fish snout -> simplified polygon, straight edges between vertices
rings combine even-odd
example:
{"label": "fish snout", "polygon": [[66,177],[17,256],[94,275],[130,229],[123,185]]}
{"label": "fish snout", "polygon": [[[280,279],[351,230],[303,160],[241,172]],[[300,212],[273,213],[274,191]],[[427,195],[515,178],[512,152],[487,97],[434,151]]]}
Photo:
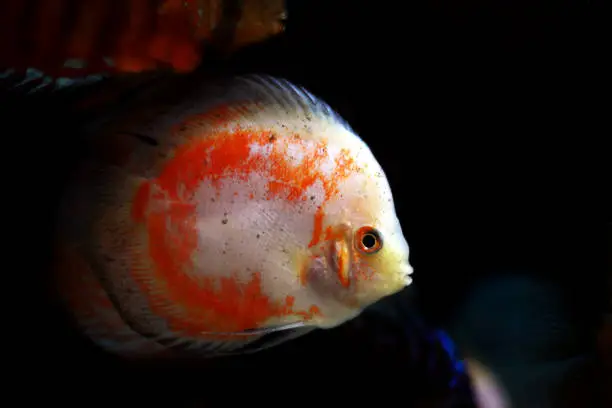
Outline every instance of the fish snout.
{"label": "fish snout", "polygon": [[406,286],[410,285],[412,283],[412,279],[410,275],[414,272],[414,271],[413,267],[407,262],[405,262],[400,265],[400,276]]}

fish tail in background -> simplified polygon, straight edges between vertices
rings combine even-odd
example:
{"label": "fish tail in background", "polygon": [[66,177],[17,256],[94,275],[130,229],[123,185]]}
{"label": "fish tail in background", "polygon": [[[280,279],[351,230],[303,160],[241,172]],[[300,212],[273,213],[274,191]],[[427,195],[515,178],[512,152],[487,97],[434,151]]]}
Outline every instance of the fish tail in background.
{"label": "fish tail in background", "polygon": [[[226,24],[231,23],[232,19],[235,19],[235,24],[233,28],[225,27],[219,25],[220,29],[228,31],[228,38],[225,40],[227,51],[232,51],[252,43],[261,41],[267,38],[275,36],[284,31],[287,16],[284,0],[241,1],[231,0],[224,3],[226,18],[220,22]],[[223,42],[223,38],[218,40]]]}
{"label": "fish tail in background", "polygon": [[459,312],[451,331],[466,359],[467,368],[477,400],[486,408],[509,407],[529,407],[534,406],[548,408],[583,406],[592,406],[593,392],[587,390],[593,377],[594,345],[592,339],[596,338],[596,328],[586,327],[582,319],[571,310],[560,288],[533,278],[517,276],[501,276],[477,286]]}
{"label": "fish tail in background", "polygon": [[161,8],[166,18],[160,20],[159,29],[149,47],[150,54],[160,61],[171,62],[176,71],[191,71],[198,56],[193,54],[193,47],[189,47],[189,40],[194,40],[199,44],[204,42],[208,51],[212,49],[226,54],[248,45],[266,40],[283,32],[287,16],[285,0],[165,0]]}

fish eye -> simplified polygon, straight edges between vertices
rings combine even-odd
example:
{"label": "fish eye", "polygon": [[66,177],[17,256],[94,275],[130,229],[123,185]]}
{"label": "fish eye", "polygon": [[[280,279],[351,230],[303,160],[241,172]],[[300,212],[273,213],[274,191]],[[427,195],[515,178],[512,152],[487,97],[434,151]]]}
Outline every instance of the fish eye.
{"label": "fish eye", "polygon": [[358,250],[363,253],[368,254],[373,254],[377,252],[381,249],[383,244],[380,232],[374,228],[369,226],[364,226],[359,229],[356,234],[356,245]]}

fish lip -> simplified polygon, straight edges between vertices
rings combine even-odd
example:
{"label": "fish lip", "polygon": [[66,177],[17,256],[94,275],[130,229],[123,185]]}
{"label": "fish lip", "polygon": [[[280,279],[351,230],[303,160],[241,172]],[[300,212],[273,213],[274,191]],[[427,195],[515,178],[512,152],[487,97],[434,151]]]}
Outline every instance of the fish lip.
{"label": "fish lip", "polygon": [[413,267],[410,264],[406,263],[401,265],[402,278],[404,282],[405,285],[407,286],[411,284],[413,280],[410,275],[412,275],[414,271]]}
{"label": "fish lip", "polygon": [[409,275],[413,274],[414,270],[414,269],[409,263],[405,263],[401,265],[401,270],[404,275]]}

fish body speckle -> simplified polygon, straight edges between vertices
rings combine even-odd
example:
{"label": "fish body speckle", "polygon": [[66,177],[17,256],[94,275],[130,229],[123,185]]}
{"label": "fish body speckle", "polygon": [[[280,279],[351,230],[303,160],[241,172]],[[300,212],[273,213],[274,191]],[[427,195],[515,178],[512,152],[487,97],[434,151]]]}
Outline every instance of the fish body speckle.
{"label": "fish body speckle", "polygon": [[[186,348],[207,356],[259,350],[318,328],[334,327],[359,314],[366,306],[409,285],[408,248],[395,213],[390,186],[369,148],[325,103],[287,81],[252,75],[216,84],[199,85],[172,100],[161,88],[146,95],[121,112],[90,126],[90,138],[95,146],[108,146],[86,162],[66,198],[60,218],[58,281],[61,293],[84,330],[100,346],[122,354],[152,354]],[[127,137],[126,133],[139,133],[155,141],[154,145]],[[283,334],[266,341],[271,332]]]}

